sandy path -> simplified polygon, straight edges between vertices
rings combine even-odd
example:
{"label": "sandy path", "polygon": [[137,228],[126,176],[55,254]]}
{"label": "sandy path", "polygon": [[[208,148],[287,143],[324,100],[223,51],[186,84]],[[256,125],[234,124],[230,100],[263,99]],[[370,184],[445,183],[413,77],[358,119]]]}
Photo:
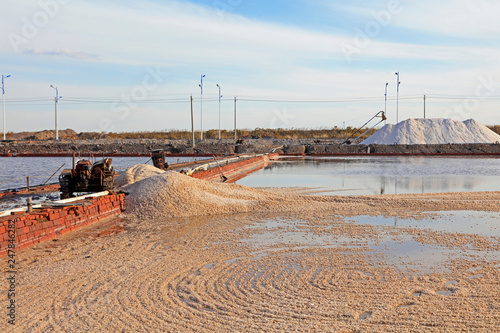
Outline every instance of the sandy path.
{"label": "sandy path", "polygon": [[[459,210],[482,210],[497,211],[500,206],[500,192],[356,197],[349,198],[313,196],[302,202],[288,202],[296,193],[289,191],[279,199],[268,202],[265,212],[281,206],[282,213],[250,213],[182,218],[169,217],[140,219],[130,215],[90,227],[18,254],[19,264],[18,324],[14,332],[165,332],[267,332],[271,331],[410,332],[430,332],[455,331],[494,332],[500,326],[500,261],[492,258],[500,258],[500,240],[476,235],[451,233],[409,228],[380,227],[346,222],[343,216],[362,215],[421,216],[423,211]],[[389,257],[378,245],[405,243],[408,236],[418,243],[449,254],[433,269],[418,269],[419,263],[409,262],[403,253]],[[0,323],[0,331],[7,332],[11,329],[4,318]],[[6,304],[6,293],[1,293],[0,304]]]}

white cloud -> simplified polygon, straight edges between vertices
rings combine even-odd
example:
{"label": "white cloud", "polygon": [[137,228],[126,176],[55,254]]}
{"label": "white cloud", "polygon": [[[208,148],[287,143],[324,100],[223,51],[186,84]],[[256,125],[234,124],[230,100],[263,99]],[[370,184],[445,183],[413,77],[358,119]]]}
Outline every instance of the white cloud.
{"label": "white cloud", "polygon": [[478,39],[483,41],[492,39],[499,40],[500,20],[497,19],[500,12],[500,2],[493,0],[423,0],[417,1],[395,0],[375,1],[355,0],[348,3],[334,3],[323,0],[316,0],[323,6],[330,9],[334,15],[350,16],[353,21],[353,28],[367,23],[379,17],[384,20],[388,18],[387,29],[397,29],[397,27],[403,27],[418,31],[429,33],[435,36],[443,36]]}
{"label": "white cloud", "polygon": [[[198,82],[200,73],[207,74],[207,98],[216,95],[215,83],[221,83],[226,98],[249,96],[253,97],[321,99],[340,99],[354,97],[379,96],[382,102],[385,81],[390,83],[390,94],[394,96],[395,70],[402,72],[402,95],[445,94],[473,95],[480,78],[491,73],[500,81],[500,73],[492,73],[500,56],[497,45],[485,43],[473,48],[458,44],[441,45],[430,42],[389,42],[380,37],[372,38],[354,55],[352,63],[346,60],[340,48],[341,43],[355,44],[356,33],[355,28],[332,32],[326,28],[320,32],[296,26],[264,22],[202,6],[192,4],[187,1],[164,1],[161,5],[146,1],[129,1],[117,3],[101,1],[70,1],[23,48],[24,69],[18,62],[10,67],[25,75],[73,70],[81,71],[75,77],[88,79],[95,70],[104,80],[97,85],[57,82],[65,96],[118,97],[130,93],[134,86],[110,75],[101,76],[103,66],[123,67],[123,75],[133,74],[140,85],[147,65],[158,65],[171,74],[150,96],[181,94],[187,98],[192,93],[199,96]],[[418,31],[428,31],[453,36],[484,37],[488,31],[498,29],[498,23],[490,21],[490,11],[482,26],[470,28],[471,23],[478,24],[483,9],[494,10],[497,5],[490,1],[478,0],[476,10],[467,0],[436,2],[401,2],[404,9],[386,28],[395,29],[402,26]],[[317,127],[325,124],[338,125],[348,109],[351,119],[363,118],[380,109],[380,102],[369,105],[303,105],[287,106],[297,115],[292,124],[296,127]],[[62,102],[61,109],[67,111],[67,123],[82,117],[76,122],[89,129],[103,118],[114,118],[110,105],[88,104],[89,112],[81,112],[85,107]],[[135,109],[157,116],[165,115],[166,123],[185,129],[190,120],[184,116],[189,105],[143,105]],[[248,126],[268,126],[273,104],[252,104],[240,103],[242,121]],[[53,95],[47,83],[40,81],[9,82],[9,96],[40,96],[40,85],[46,88],[48,97]],[[21,31],[19,15],[29,16],[37,9],[35,1],[25,15],[16,1],[8,1],[16,14],[0,24],[4,31]],[[137,126],[148,126],[148,120],[131,117],[115,123],[117,130],[128,130]],[[371,9],[357,6],[350,9],[351,13],[365,17],[365,21],[373,20]],[[216,124],[214,116],[215,104],[207,102],[207,124]],[[479,111],[500,121],[492,104]],[[4,42],[0,42],[3,57],[14,55],[14,51]],[[466,8],[473,17],[461,27],[458,21],[465,20]],[[443,107],[435,103],[435,114],[442,114]],[[227,112],[233,108],[230,101],[223,101]],[[419,108],[409,105],[406,110],[416,110],[415,114],[420,114]],[[64,62],[64,70],[56,66],[58,62]],[[149,121],[153,128],[157,129],[155,121]],[[58,57],[57,61],[50,61],[50,57]],[[43,106],[50,113],[51,107]]]}
{"label": "white cloud", "polygon": [[25,54],[61,57],[65,57],[74,59],[87,60],[99,60],[101,57],[98,55],[80,51],[75,51],[68,49],[42,50],[44,49],[27,49],[22,52]]}
{"label": "white cloud", "polygon": [[500,12],[500,2],[493,0],[443,0],[439,1],[429,0],[422,0],[417,2],[407,1],[403,3],[404,9],[401,15],[395,18],[395,23],[401,26],[434,34],[462,38],[472,38],[484,41],[499,40],[500,22],[498,15]]}

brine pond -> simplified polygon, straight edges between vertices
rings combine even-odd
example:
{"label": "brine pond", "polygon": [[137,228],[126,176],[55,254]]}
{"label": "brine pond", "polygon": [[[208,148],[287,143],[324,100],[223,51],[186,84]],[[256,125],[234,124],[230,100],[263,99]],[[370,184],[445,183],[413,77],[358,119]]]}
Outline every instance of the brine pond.
{"label": "brine pond", "polygon": [[[363,195],[483,191],[498,191],[500,182],[500,157],[389,157],[352,156],[348,157],[283,157],[264,168],[241,179],[236,183],[251,187],[302,187],[311,188],[319,194],[336,195]],[[30,182],[32,186],[43,184],[61,165],[65,164],[64,168],[71,168],[72,157],[0,157],[0,190],[20,188],[26,186],[26,177],[30,175]],[[114,157],[113,162],[116,171],[121,172],[136,164],[153,164],[148,157]],[[167,157],[167,162],[170,164],[207,159],[203,157]],[[58,181],[59,170],[48,183],[54,183]]]}
{"label": "brine pond", "polygon": [[417,193],[463,192],[484,191],[497,191],[500,187],[500,157],[423,157],[419,156],[405,157],[400,156],[394,157],[364,157],[290,157],[282,158],[260,170],[236,182],[239,184],[252,187],[305,187],[313,189],[319,194],[338,195],[412,194]]}
{"label": "brine pond", "polygon": [[[26,177],[30,175],[30,181],[31,187],[45,183],[64,163],[64,166],[52,177],[48,183],[57,183],[59,175],[62,169],[71,169],[72,163],[72,157],[0,157],[0,190],[14,189],[28,186]],[[148,164],[152,165],[151,159],[147,157],[112,157],[112,163],[116,172],[122,172],[131,167],[137,164]],[[170,164],[204,160],[208,158],[204,157],[167,157],[165,161]],[[101,158],[96,157],[97,161]]]}

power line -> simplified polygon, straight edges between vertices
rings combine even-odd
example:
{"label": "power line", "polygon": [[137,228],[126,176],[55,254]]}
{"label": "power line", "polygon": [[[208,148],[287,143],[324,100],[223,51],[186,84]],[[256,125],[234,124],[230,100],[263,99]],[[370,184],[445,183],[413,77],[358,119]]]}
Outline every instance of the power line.
{"label": "power line", "polygon": [[[142,98],[136,98],[129,96],[123,98],[109,97],[65,97],[64,104],[82,105],[87,104],[127,104],[131,103],[138,104],[175,104],[190,103],[190,96],[185,98],[175,97],[176,98],[158,96]],[[384,95],[377,97],[359,97],[332,99],[307,99],[285,98],[249,97],[242,97],[238,98],[239,102],[276,103],[313,103],[322,104],[345,103],[367,103],[380,102],[384,100]],[[443,101],[464,100],[473,99],[483,101],[495,101],[500,100],[500,96],[471,96],[449,95],[426,95],[427,100],[431,99],[436,102]],[[27,105],[31,105],[35,106],[46,105],[53,102],[53,98],[45,97],[26,97],[24,98],[14,98],[6,99],[6,104]],[[399,100],[413,101],[420,101],[423,95],[400,96]],[[204,102],[219,102],[218,98],[204,97]],[[391,101],[395,101],[396,97],[388,97],[387,100]],[[221,101],[230,102],[229,98]]]}

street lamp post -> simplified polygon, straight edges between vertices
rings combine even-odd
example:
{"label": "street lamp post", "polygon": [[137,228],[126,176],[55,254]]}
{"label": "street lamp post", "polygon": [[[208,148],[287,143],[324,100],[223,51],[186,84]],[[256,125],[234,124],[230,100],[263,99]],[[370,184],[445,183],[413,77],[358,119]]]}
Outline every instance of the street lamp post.
{"label": "street lamp post", "polygon": [[221,95],[221,88],[219,84],[217,84],[217,86],[219,90],[218,98],[219,100],[219,140],[221,140],[221,97],[222,99],[223,95]]}
{"label": "street lamp post", "polygon": [[399,72],[396,72],[395,75],[397,75],[397,120],[396,124],[399,123],[399,92],[399,87],[401,82],[400,81],[400,76]]}
{"label": "street lamp post", "polygon": [[201,133],[200,137],[202,141],[203,139],[203,78],[207,75],[203,75],[202,73],[201,78],[201,82],[199,86],[201,90]]}
{"label": "street lamp post", "polygon": [[3,109],[3,140],[6,140],[6,124],[5,105],[5,92],[4,83],[4,79],[9,77],[12,75],[8,75],[6,76],[2,75],[2,91]]}
{"label": "street lamp post", "polygon": [[55,89],[56,94],[55,97],[55,138],[56,142],[59,138],[58,137],[58,117],[57,108],[59,99],[63,97],[61,96],[59,96],[58,89],[58,88],[52,85],[49,86]]}
{"label": "street lamp post", "polygon": [[386,118],[387,116],[387,96],[388,84],[390,83],[386,83],[385,86],[385,106],[384,111]]}

